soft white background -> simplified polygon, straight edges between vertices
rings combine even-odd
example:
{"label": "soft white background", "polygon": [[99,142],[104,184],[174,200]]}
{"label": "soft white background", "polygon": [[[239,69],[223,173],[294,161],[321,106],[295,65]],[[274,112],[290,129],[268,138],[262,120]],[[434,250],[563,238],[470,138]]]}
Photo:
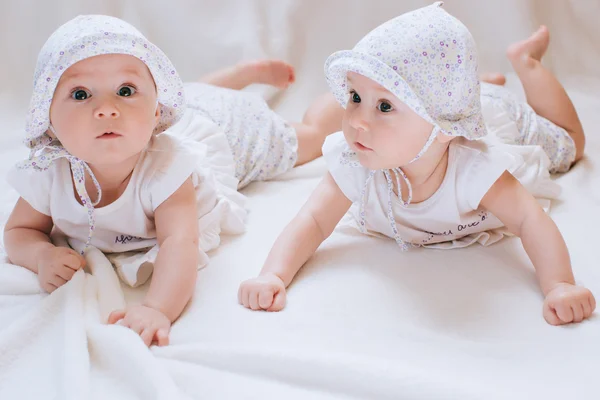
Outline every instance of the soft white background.
{"label": "soft white background", "polygon": [[[600,320],[597,316],[580,325],[558,328],[547,326],[541,315],[542,299],[530,264],[516,238],[485,249],[479,246],[450,252],[423,250],[400,255],[395,243],[337,230],[289,288],[289,306],[280,314],[252,313],[235,304],[238,282],[257,273],[275,237],[302,204],[325,170],[321,159],[272,182],[247,187],[251,211],[247,234],[226,241],[200,276],[196,298],[172,331],[172,347],[152,350],[150,360],[137,357],[144,351],[133,336],[128,336],[131,346],[116,353],[109,343],[124,332],[99,329],[93,343],[105,350],[90,347],[90,362],[64,357],[63,347],[83,355],[88,347],[69,347],[64,332],[77,332],[71,304],[61,304],[63,297],[50,297],[59,316],[27,325],[27,319],[47,313],[48,298],[40,302],[40,295],[0,296],[0,397],[23,398],[35,390],[60,390],[71,370],[84,375],[77,387],[90,383],[99,398],[162,398],[152,390],[172,386],[196,398],[227,399],[255,398],[316,399],[351,398],[384,399],[600,399]],[[168,54],[185,80],[192,80],[211,70],[249,58],[280,57],[297,66],[297,84],[284,94],[258,87],[279,111],[291,119],[299,119],[312,98],[326,89],[322,71],[324,59],[333,51],[349,48],[365,33],[387,19],[430,2],[402,0],[170,0],[119,1],[99,0],[0,0],[0,173],[26,154],[19,143],[37,53],[47,36],[60,24],[81,13],[106,13],[127,19]],[[587,157],[568,174],[558,178],[565,191],[551,210],[569,245],[577,278],[600,296],[600,269],[596,242],[600,216],[600,69],[600,0],[448,0],[445,7],[469,26],[478,42],[482,70],[511,72],[504,56],[507,45],[528,35],[542,22],[550,27],[552,41],[545,63],[567,84],[582,118],[588,137]],[[6,265],[0,269],[0,294],[18,291],[14,283],[31,276],[18,276]],[[6,218],[16,195],[2,182],[0,194],[0,219]],[[35,351],[17,340],[20,336],[39,344]],[[140,292],[127,292],[128,298],[139,298]],[[519,90],[513,76],[508,84]]]}

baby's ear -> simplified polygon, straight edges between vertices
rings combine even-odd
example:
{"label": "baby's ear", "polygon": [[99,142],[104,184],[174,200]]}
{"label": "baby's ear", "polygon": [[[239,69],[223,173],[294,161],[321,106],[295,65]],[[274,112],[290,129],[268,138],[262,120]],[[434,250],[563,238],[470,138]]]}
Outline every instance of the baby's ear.
{"label": "baby's ear", "polygon": [[447,135],[444,133],[440,132],[437,136],[437,141],[441,143],[447,143],[456,138],[456,136],[453,136]]}
{"label": "baby's ear", "polygon": [[157,125],[159,121],[161,113],[160,112],[160,103],[157,103],[156,109],[155,112],[155,121]]}
{"label": "baby's ear", "polygon": [[57,139],[57,138],[52,127],[51,122],[48,128],[45,133],[51,138],[53,139]]}

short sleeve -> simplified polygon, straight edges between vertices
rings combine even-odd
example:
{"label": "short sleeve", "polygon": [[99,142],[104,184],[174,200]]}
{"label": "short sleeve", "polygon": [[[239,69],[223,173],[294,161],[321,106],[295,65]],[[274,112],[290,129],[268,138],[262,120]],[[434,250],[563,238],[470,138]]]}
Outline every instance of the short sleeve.
{"label": "short sleeve", "polygon": [[368,177],[369,171],[359,163],[356,155],[348,145],[343,135],[343,132],[338,132],[327,137],[322,149],[323,155],[329,172],[340,189],[349,200],[356,202],[360,201],[360,193]]}
{"label": "short sleeve", "polygon": [[463,193],[466,197],[468,207],[474,210],[478,209],[483,198],[505,171],[510,171],[513,167],[516,161],[512,155],[493,147],[485,151],[481,151],[469,161],[460,166],[464,173],[457,188],[457,194]]}
{"label": "short sleeve", "polygon": [[16,190],[20,197],[24,199],[27,203],[37,211],[51,217],[50,204],[51,191],[55,175],[60,169],[59,163],[63,160],[58,160],[48,169],[43,171],[30,169],[22,169],[14,167],[9,170],[7,177],[7,183]]}
{"label": "short sleeve", "polygon": [[151,208],[153,212],[166,200],[181,187],[184,182],[193,175],[197,167],[199,155],[192,152],[185,148],[182,144],[178,143],[172,138],[165,135],[162,135],[156,138],[156,142],[148,151],[142,167],[145,176],[141,177],[146,183],[146,189],[148,192]]}

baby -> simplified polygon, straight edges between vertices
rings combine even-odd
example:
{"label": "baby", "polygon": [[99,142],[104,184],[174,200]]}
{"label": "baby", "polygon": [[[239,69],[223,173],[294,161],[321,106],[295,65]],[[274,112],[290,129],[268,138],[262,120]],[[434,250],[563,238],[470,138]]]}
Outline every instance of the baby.
{"label": "baby", "polygon": [[[352,50],[336,52],[326,61],[325,70],[328,83],[335,97],[344,108],[343,131],[326,138],[323,151],[329,172],[301,210],[276,241],[259,276],[241,284],[238,295],[241,304],[254,310],[278,311],[284,307],[286,289],[298,271],[330,234],[354,203],[350,214],[361,232],[392,237],[403,250],[418,247],[454,248],[477,242],[487,246],[509,233],[519,236],[534,266],[544,295],[543,315],[548,323],[555,325],[577,322],[589,317],[595,308],[595,298],[589,290],[575,284],[567,247],[557,227],[543,208],[559,193],[548,172],[565,172],[584,154],[584,133],[572,103],[557,79],[539,63],[549,43],[549,32],[544,26],[528,39],[510,46],[508,56],[524,88],[528,104],[522,104],[502,86],[478,82],[476,44],[466,26],[443,10],[441,1],[386,22],[365,36]],[[503,76],[488,76],[488,80],[503,84]]]}
{"label": "baby", "polygon": [[[198,267],[209,262],[205,252],[219,245],[219,233],[242,233],[245,219],[244,197],[237,190],[253,181],[269,179],[319,156],[325,135],[336,130],[326,122],[341,119],[339,105],[320,99],[307,112],[303,123],[292,125],[271,111],[259,96],[234,90],[253,83],[265,83],[283,88],[294,82],[294,68],[281,61],[261,61],[245,63],[210,75],[204,81],[221,87],[200,83],[183,84],[167,56],[130,25],[115,17],[78,16],[56,30],[40,51],[34,77],[34,88],[26,124],[26,143],[31,150],[30,157],[11,170],[8,180],[20,195],[5,228],[5,247],[11,261],[37,273],[42,288],[50,293],[65,284],[85,263],[85,251],[90,245],[106,253],[125,282],[133,286],[144,283],[153,271],[153,277],[143,303],[112,312],[109,323],[120,322],[139,334],[145,343],[167,344],[170,327],[190,300],[194,291]],[[53,239],[66,238],[73,249],[54,246]],[[321,107],[325,101],[331,109]]]}

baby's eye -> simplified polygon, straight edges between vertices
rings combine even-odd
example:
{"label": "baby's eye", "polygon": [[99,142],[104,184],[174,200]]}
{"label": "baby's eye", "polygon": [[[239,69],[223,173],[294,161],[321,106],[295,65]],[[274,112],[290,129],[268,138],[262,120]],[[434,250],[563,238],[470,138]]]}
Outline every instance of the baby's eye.
{"label": "baby's eye", "polygon": [[359,95],[355,91],[351,91],[350,94],[350,95],[352,102],[356,103],[360,103],[361,101],[361,99]]}
{"label": "baby's eye", "polygon": [[385,102],[381,102],[378,106],[379,111],[383,112],[384,113],[390,112],[392,110],[392,106],[389,103]]}
{"label": "baby's eye", "polygon": [[71,94],[72,99],[79,101],[82,101],[87,99],[92,96],[86,91],[82,89],[76,89],[78,90],[74,90]]}
{"label": "baby's eye", "polygon": [[124,97],[129,97],[136,93],[136,89],[133,87],[129,85],[125,85],[118,90],[118,95]]}

